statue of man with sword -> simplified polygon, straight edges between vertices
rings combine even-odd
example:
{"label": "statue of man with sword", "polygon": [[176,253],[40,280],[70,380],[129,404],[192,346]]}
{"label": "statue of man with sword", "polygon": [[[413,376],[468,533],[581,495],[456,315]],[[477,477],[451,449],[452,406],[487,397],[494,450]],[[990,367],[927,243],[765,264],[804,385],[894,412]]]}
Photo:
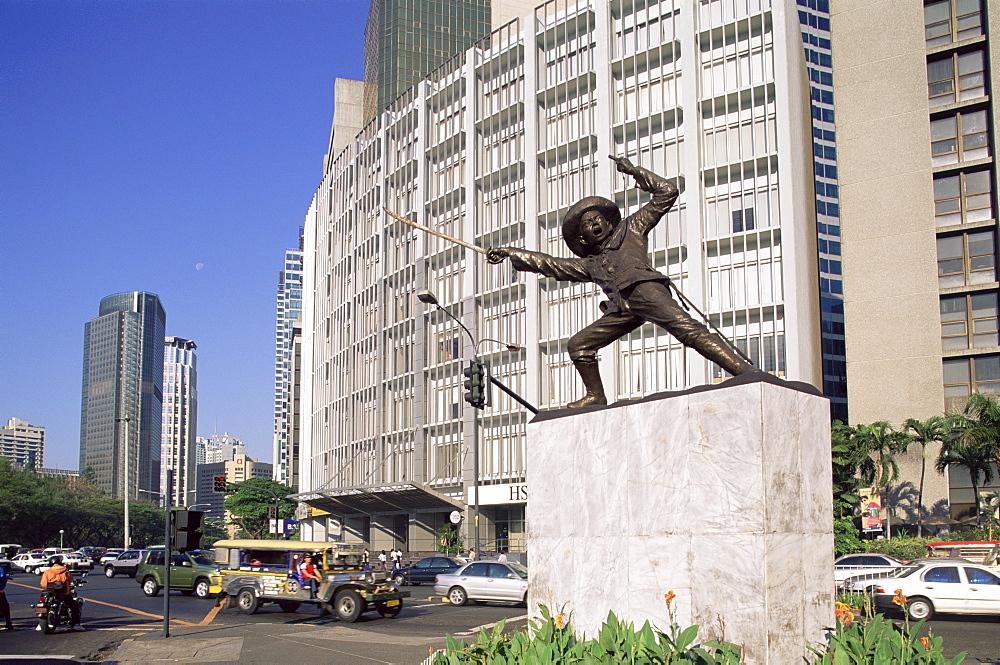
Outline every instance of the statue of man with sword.
{"label": "statue of man with sword", "polygon": [[563,239],[578,258],[560,258],[538,252],[511,247],[485,249],[414,222],[385,209],[393,217],[419,229],[485,254],[488,262],[497,264],[509,258],[516,270],[536,272],[557,280],[598,283],[610,300],[601,303],[602,317],[574,335],[568,342],[569,354],[586,387],[585,396],[567,405],[571,408],[608,404],[597,362],[598,351],[648,321],[661,326],[681,342],[734,375],[760,371],[724,337],[689,315],[672,296],[670,279],[650,266],[648,255],[648,234],[676,202],[679,192],[672,182],[632,163],[628,159],[611,156],[620,172],[633,177],[638,187],[652,195],[652,200],[625,220],[614,201],[598,196],[586,197],[569,208],[562,222]]}
{"label": "statue of man with sword", "polygon": [[563,238],[578,258],[558,258],[546,254],[513,247],[491,248],[486,253],[487,261],[497,264],[508,258],[516,270],[536,272],[558,280],[598,283],[610,300],[600,303],[603,316],[573,336],[568,343],[569,354],[585,385],[586,395],[568,405],[572,408],[608,404],[597,362],[597,351],[649,321],[661,326],[684,344],[734,375],[757,370],[723,337],[689,315],[671,296],[669,279],[651,266],[648,257],[648,234],[678,199],[678,190],[672,182],[622,158],[612,157],[619,172],[635,177],[636,186],[652,195],[652,199],[638,211],[623,220],[616,204],[608,199],[596,196],[586,197],[572,206],[565,215],[562,225]]}

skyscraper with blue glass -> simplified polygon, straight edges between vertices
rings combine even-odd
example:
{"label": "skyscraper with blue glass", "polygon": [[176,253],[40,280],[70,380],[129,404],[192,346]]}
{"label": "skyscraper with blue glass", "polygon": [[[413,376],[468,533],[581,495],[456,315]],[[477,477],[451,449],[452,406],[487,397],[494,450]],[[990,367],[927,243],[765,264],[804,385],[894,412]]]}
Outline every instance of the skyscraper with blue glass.
{"label": "skyscraper with blue glass", "polygon": [[165,311],[157,295],[144,292],[128,292],[108,296],[101,300],[98,317],[85,324],[79,469],[91,476],[95,484],[113,497],[143,498],[158,502],[160,485],[161,425],[162,420]]}
{"label": "skyscraper with blue glass", "polygon": [[830,32],[830,0],[797,0],[798,12],[810,81],[813,125],[813,147],[816,199],[822,339],[823,393],[831,399],[832,417],[847,421],[846,359],[845,354],[839,192],[834,107],[834,96]]}

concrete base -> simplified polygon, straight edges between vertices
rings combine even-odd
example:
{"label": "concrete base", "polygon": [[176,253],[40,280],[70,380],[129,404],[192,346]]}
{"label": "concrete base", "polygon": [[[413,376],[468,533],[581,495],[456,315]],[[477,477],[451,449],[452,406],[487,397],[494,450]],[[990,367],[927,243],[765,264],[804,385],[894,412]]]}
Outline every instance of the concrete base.
{"label": "concrete base", "polygon": [[[526,512],[530,568],[529,609],[536,616],[540,603],[568,614],[578,635],[594,637],[610,611],[639,627],[646,620],[665,633],[673,622],[682,627],[699,624],[701,641],[721,638],[744,645],[747,662],[780,665],[801,662],[809,647],[823,642],[824,628],[833,625],[834,594],[829,406],[826,398],[772,382],[745,383],[670,395],[659,399],[580,412],[568,411],[545,414],[529,424],[527,440],[529,497]],[[664,596],[671,590],[677,595],[669,609]]]}

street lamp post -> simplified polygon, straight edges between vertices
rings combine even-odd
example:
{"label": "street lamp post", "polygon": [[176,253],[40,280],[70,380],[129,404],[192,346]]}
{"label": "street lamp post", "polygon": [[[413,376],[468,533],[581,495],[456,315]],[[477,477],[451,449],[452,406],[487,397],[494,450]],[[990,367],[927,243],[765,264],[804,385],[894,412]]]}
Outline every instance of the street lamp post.
{"label": "street lamp post", "polygon": [[62,529],[59,530],[60,538],[60,550],[64,548],[64,538],[63,540],[64,530]]}
{"label": "street lamp post", "polygon": [[124,549],[128,550],[130,546],[131,535],[130,531],[129,512],[129,465],[128,442],[128,424],[130,420],[129,416],[122,418],[117,418],[116,422],[125,424],[123,429],[124,435],[122,438],[122,448],[124,460],[124,480],[123,484],[124,504],[124,520],[123,545]]}
{"label": "street lamp post", "polygon": [[[479,409],[473,406],[473,483],[474,517],[473,538],[476,557],[481,556],[480,541],[480,528],[479,524],[480,512],[479,490],[480,486],[479,453],[479,440],[480,434]],[[474,362],[479,363],[478,352],[479,345],[483,342],[493,342],[505,345],[509,351],[520,350],[520,346],[492,339],[483,339],[477,342],[470,330],[456,317],[448,310],[441,306],[435,295],[429,289],[420,289],[416,294],[418,300],[423,303],[433,305],[457,323],[468,336],[472,345]]]}

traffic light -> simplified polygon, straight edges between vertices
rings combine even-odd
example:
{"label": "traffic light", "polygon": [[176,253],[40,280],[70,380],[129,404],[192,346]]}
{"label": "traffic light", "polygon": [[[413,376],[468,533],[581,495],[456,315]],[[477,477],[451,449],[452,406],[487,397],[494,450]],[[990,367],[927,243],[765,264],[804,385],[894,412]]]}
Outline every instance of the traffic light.
{"label": "traffic light", "polygon": [[225,493],[227,488],[227,479],[225,475],[221,476],[213,476],[213,492],[218,493]]}
{"label": "traffic light", "polygon": [[194,511],[181,509],[173,511],[172,516],[173,523],[171,531],[172,535],[172,548],[181,551],[201,549],[203,536],[201,529],[204,512],[200,511]]}
{"label": "traffic light", "polygon": [[474,407],[480,409],[484,408],[486,401],[485,369],[483,365],[475,360],[471,360],[463,372],[466,379],[464,386],[467,392],[464,396],[465,401]]}
{"label": "traffic light", "polygon": [[269,519],[276,519],[277,517],[276,510],[275,506],[270,506],[269,505],[268,510]]}

